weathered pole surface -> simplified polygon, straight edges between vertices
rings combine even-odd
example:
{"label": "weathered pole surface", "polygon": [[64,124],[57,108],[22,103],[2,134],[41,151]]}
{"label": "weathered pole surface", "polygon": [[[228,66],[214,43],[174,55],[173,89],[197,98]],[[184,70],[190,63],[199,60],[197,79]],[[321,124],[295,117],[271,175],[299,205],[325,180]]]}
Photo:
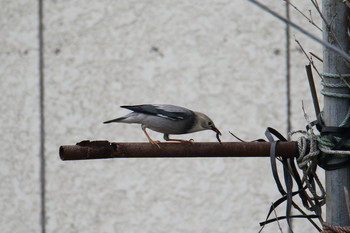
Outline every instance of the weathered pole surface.
{"label": "weathered pole surface", "polygon": [[[120,143],[104,141],[83,141],[74,145],[64,145],[60,147],[60,158],[63,160],[74,160],[97,159],[122,158],[189,158],[200,157],[204,158],[215,157],[266,157],[270,156],[270,149],[271,143],[267,142],[225,142],[221,143],[215,142],[178,143],[160,143],[160,149],[150,143]],[[296,142],[278,142],[276,148],[276,156],[294,157],[298,157],[298,148]]]}
{"label": "weathered pole surface", "polygon": [[[349,215],[347,208],[344,192],[344,187],[350,188],[350,167],[343,168],[329,171],[326,171],[326,190],[327,194],[326,215],[327,222],[336,226],[343,226],[350,225]],[[322,11],[326,22],[323,22],[323,40],[340,48],[347,53],[349,53],[350,44],[349,37],[347,32],[349,28],[349,8],[344,4],[342,0],[323,0],[322,5]],[[324,122],[326,126],[339,126],[344,119],[350,106],[350,102],[348,98],[344,98],[334,97],[328,94],[324,95]],[[337,78],[328,74],[349,74],[349,68],[343,58],[343,57],[328,48],[323,47],[323,62],[324,82],[334,84],[345,83],[339,78]],[[324,86],[324,91],[328,93],[344,93],[349,94],[350,89],[346,87],[340,88],[333,88]],[[336,162],[335,158],[332,162]]]}

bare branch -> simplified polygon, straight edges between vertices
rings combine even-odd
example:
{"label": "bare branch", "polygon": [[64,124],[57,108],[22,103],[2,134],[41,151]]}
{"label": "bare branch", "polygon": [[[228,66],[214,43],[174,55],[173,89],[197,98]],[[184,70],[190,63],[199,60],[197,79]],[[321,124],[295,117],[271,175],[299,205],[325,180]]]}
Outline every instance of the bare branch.
{"label": "bare branch", "polygon": [[314,22],[311,14],[311,10],[309,10],[310,17],[309,17],[306,15],[290,1],[288,0],[282,0],[291,6],[306,19],[308,20],[308,22],[315,26],[318,30],[322,31],[322,29]]}
{"label": "bare branch", "polygon": [[[331,25],[332,23],[333,22],[328,22],[324,16],[321,10],[319,5],[318,4],[317,0],[310,0],[314,6],[318,13],[322,19],[326,28],[327,31],[330,35],[333,40],[340,50],[345,51],[343,47],[341,45],[336,35],[335,34],[333,29]],[[344,59],[344,61],[349,67],[350,65],[350,63],[348,59]],[[343,0],[344,3],[348,6],[346,3],[347,2],[350,0]],[[335,15],[333,19],[336,17]]]}
{"label": "bare branch", "polygon": [[295,40],[298,45],[302,51],[309,61],[312,66],[315,70],[321,79],[322,81],[323,79],[323,77],[322,76],[314,64],[313,59],[312,61],[312,57],[309,57],[307,53],[306,53],[304,49],[298,40],[295,38]]}
{"label": "bare branch", "polygon": [[281,233],[283,233],[283,231],[278,219],[277,212],[276,214],[276,209],[274,207],[273,202],[272,204],[273,210],[275,217],[277,220],[278,227]]}
{"label": "bare branch", "polygon": [[323,58],[322,60],[319,56],[312,52],[309,52],[311,56],[315,57],[317,59],[321,62],[323,63]]}
{"label": "bare branch", "polygon": [[340,79],[345,83],[348,88],[350,88],[350,84],[347,82],[343,76],[342,74],[341,76],[341,74],[337,68],[335,68],[338,74]]}
{"label": "bare branch", "polygon": [[287,24],[296,29],[303,34],[312,39],[318,43],[331,50],[343,57],[345,61],[346,60],[350,61],[350,55],[346,52],[338,47],[331,44],[317,37],[310,33],[306,30],[289,20],[272,10],[270,8],[256,0],[247,0],[249,1],[270,14],[277,18],[281,21]]}

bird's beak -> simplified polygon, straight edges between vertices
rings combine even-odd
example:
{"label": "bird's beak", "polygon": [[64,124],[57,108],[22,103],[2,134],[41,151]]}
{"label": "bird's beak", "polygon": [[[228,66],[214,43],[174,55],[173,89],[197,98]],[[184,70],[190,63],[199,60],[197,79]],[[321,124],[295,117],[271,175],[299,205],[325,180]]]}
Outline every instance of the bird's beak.
{"label": "bird's beak", "polygon": [[213,125],[211,129],[217,133],[218,135],[222,135],[220,131],[214,126]]}

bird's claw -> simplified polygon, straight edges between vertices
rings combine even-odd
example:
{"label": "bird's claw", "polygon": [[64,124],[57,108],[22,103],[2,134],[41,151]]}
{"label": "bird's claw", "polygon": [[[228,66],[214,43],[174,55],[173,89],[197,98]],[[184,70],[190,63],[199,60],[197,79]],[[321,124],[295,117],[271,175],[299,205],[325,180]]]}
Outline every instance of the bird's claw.
{"label": "bird's claw", "polygon": [[187,143],[194,144],[194,140],[192,139],[188,139],[190,140],[178,140],[182,143]]}
{"label": "bird's claw", "polygon": [[153,141],[150,141],[150,143],[158,147],[159,150],[160,148],[160,144],[159,146],[160,141],[156,140],[158,141],[151,140]]}

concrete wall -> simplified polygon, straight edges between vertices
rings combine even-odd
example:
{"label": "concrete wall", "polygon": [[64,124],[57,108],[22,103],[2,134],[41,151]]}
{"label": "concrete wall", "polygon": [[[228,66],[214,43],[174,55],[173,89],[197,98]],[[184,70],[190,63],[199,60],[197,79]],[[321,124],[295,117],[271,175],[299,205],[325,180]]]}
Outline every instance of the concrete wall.
{"label": "concrete wall", "polygon": [[[120,159],[95,161],[61,162],[58,156],[59,146],[84,140],[147,141],[138,125],[103,125],[102,122],[127,113],[119,105],[147,103],[171,103],[204,112],[210,116],[223,133],[222,141],[234,141],[230,131],[247,140],[263,138],[266,127],[271,126],[286,134],[287,110],[286,88],[285,25],[246,1],[207,1],[136,0],[68,1],[43,1],[44,41],[44,110],[45,128],[44,141],[40,140],[39,33],[38,1],[1,1],[0,11],[0,88],[2,95],[0,102],[1,115],[0,128],[2,135],[0,143],[0,189],[1,233],[41,232],[43,227],[40,221],[41,207],[40,144],[44,142],[45,166],[45,195],[46,233],[56,233],[165,232],[169,233],[198,232],[258,232],[258,222],[264,220],[270,204],[279,197],[271,173],[268,159],[239,158],[197,159]],[[307,112],[314,117],[304,67],[308,62],[291,37],[291,120],[293,129],[304,129],[305,123],[301,109],[301,100],[305,103]],[[192,138],[196,141],[216,141],[213,132],[201,132],[191,135],[185,135],[180,138]],[[292,31],[308,50],[320,54],[320,46],[296,32]],[[291,16],[294,21],[319,35],[321,34],[293,10]],[[317,232],[304,220],[294,221],[296,232]],[[271,0],[263,2],[281,14],[285,12],[284,1]],[[263,232],[278,232],[277,223],[266,227]],[[311,6],[302,2],[299,8],[307,14]],[[153,139],[162,140],[162,135],[151,132]],[[277,213],[284,214],[283,207]],[[280,223],[285,230],[287,225]]]}

